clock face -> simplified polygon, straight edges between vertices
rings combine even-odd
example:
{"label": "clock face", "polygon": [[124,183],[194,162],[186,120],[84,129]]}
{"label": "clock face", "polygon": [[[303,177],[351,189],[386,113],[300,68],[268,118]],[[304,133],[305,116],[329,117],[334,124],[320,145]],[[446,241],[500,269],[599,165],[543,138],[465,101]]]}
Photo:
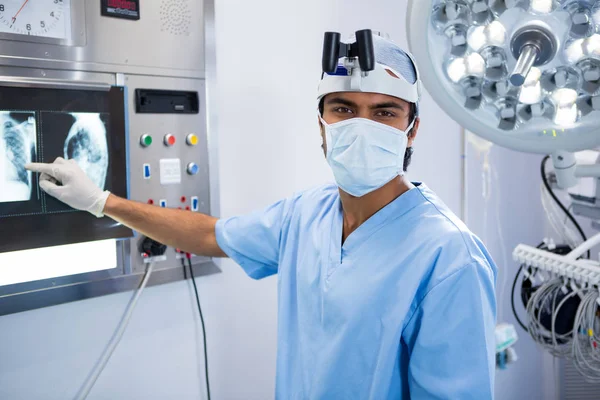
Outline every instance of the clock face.
{"label": "clock face", "polygon": [[63,39],[71,39],[71,13],[70,0],[0,0],[0,32],[24,35]]}

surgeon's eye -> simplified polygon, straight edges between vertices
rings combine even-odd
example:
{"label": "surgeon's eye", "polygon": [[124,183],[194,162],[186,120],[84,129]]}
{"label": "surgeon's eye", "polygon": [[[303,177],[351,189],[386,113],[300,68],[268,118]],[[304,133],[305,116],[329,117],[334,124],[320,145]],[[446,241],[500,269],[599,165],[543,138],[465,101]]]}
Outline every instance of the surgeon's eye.
{"label": "surgeon's eye", "polygon": [[353,112],[353,111],[346,107],[337,107],[333,109],[333,112],[341,114],[349,114]]}
{"label": "surgeon's eye", "polygon": [[397,116],[393,113],[388,111],[379,111],[377,114],[378,117],[391,118],[393,118]]}

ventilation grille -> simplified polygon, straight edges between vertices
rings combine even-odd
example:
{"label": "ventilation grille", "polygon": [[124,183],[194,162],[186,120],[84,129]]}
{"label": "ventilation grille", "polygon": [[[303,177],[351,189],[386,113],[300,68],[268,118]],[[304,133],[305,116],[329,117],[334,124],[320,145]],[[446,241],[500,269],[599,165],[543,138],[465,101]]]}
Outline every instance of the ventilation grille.
{"label": "ventilation grille", "polygon": [[192,19],[191,11],[189,3],[189,0],[163,0],[160,9],[161,31],[180,36],[188,36],[190,33],[190,26]]}
{"label": "ventilation grille", "polygon": [[562,376],[563,393],[562,400],[598,400],[600,397],[600,384],[596,383],[596,384],[587,382],[579,373],[573,364],[568,361],[563,361],[563,378]]}

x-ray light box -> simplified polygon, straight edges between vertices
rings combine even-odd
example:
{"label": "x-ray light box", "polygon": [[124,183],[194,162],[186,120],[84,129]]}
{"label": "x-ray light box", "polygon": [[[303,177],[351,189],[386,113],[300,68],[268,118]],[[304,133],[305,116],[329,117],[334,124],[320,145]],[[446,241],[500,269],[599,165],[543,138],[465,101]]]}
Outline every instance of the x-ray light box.
{"label": "x-ray light box", "polygon": [[101,240],[124,238],[133,236],[133,231],[107,217],[97,218],[88,213],[77,211],[43,192],[38,186],[38,177],[23,167],[30,162],[52,162],[58,157],[75,160],[97,186],[123,197],[128,196],[127,173],[127,160],[124,91],[124,87],[109,87],[104,90],[83,90],[0,86],[0,253]]}
{"label": "x-ray light box", "polygon": [[105,240],[82,243],[3,253],[0,254],[0,287],[5,286],[70,276],[74,275],[113,269],[117,268],[118,258],[116,240]]}
{"label": "x-ray light box", "polygon": [[[58,156],[76,160],[94,182],[115,194],[139,202],[219,216],[216,132],[208,129],[216,108],[207,95],[210,77],[214,75],[214,1],[160,0],[144,2],[144,11],[133,20],[104,14],[99,0],[50,0],[11,5],[4,1],[0,14],[10,19],[19,11],[19,21],[0,30],[0,316],[134,289],[139,286],[148,265],[139,247],[144,238],[107,217],[98,219],[88,213],[73,210],[39,190],[38,174],[31,174],[23,167],[28,161],[51,162]],[[148,286],[180,281],[187,278],[176,249],[168,248],[163,259],[156,261]],[[178,183],[164,185],[160,178],[160,165],[163,160],[178,160]],[[220,269],[209,257],[192,256],[194,276],[219,273]],[[186,48],[185,52],[172,51],[176,47]]]}

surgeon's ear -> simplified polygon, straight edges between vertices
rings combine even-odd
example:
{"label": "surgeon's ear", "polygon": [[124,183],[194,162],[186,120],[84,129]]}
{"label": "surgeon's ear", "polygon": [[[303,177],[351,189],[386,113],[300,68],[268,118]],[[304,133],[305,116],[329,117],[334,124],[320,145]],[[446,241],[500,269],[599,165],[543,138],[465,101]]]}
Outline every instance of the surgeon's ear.
{"label": "surgeon's ear", "polygon": [[325,130],[323,125],[319,117],[317,117],[317,122],[319,126],[320,133],[323,139],[325,136]]}
{"label": "surgeon's ear", "polygon": [[320,130],[320,132],[322,140],[322,144],[321,146],[323,150],[325,157],[327,153],[325,134],[325,129],[322,123],[318,117],[318,122]]}
{"label": "surgeon's ear", "polygon": [[327,155],[327,150],[326,139],[325,128],[323,124],[319,118],[318,119],[317,117],[322,141],[321,147],[323,151],[324,156],[326,157]]}
{"label": "surgeon's ear", "polygon": [[415,139],[417,135],[420,123],[420,118],[417,117],[411,130],[408,135],[408,140],[407,147],[412,147]]}

